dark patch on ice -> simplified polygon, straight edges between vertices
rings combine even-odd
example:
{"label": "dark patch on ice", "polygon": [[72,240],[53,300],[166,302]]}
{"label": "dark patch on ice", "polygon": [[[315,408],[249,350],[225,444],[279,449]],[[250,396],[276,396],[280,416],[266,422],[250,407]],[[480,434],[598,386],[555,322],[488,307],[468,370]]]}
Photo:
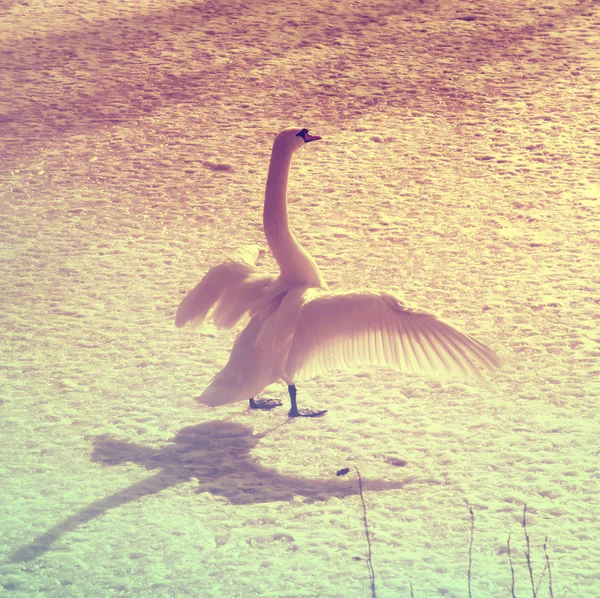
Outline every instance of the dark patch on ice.
{"label": "dark patch on ice", "polygon": [[407,461],[399,458],[391,457],[389,457],[385,459],[387,463],[395,467],[405,467],[408,463]]}
{"label": "dark patch on ice", "polygon": [[216,163],[208,161],[203,161],[202,164],[207,169],[218,172],[220,171],[227,172],[233,172],[233,168],[230,164],[224,163]]}

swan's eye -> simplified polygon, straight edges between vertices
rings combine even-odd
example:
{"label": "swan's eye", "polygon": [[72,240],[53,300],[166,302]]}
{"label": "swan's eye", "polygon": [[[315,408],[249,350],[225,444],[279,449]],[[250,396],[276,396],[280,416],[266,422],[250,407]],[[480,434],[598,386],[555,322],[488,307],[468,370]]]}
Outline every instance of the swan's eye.
{"label": "swan's eye", "polygon": [[308,129],[304,128],[306,129],[303,129],[298,133],[295,135],[301,137],[304,139],[305,139],[305,135],[309,134],[308,133]]}

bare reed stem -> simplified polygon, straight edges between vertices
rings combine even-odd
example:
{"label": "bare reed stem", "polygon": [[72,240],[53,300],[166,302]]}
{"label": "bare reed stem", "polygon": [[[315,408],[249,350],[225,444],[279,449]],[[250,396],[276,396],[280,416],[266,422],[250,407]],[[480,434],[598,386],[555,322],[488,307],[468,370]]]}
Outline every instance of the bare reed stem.
{"label": "bare reed stem", "polygon": [[372,556],[370,536],[368,525],[366,505],[364,499],[362,487],[362,479],[359,470],[355,467],[359,483],[359,492],[363,509],[363,519],[368,549],[367,558],[367,562],[369,570],[372,598],[376,598],[375,579],[375,574],[372,562]]}
{"label": "bare reed stem", "polygon": [[554,598],[553,591],[552,580],[552,576],[550,562],[547,551],[547,542],[548,538],[547,535],[546,535],[543,547],[544,552],[546,560],[547,569],[548,569],[549,586],[549,590],[550,598]]}
{"label": "bare reed stem", "polygon": [[547,564],[545,562],[543,570],[538,580],[536,588],[536,593],[539,593],[540,587],[543,580],[544,579],[547,568]]}
{"label": "bare reed stem", "polygon": [[537,594],[535,586],[533,572],[531,563],[530,544],[530,540],[527,531],[526,517],[527,509],[526,504],[524,504],[523,517],[523,521],[522,523],[526,540],[527,549],[525,553],[529,572],[533,598],[537,598]]}
{"label": "bare reed stem", "polygon": [[516,598],[515,591],[515,573],[513,564],[512,559],[510,547],[510,532],[509,534],[507,544],[507,548],[508,556],[511,572],[511,594],[512,598]]}
{"label": "bare reed stem", "polygon": [[474,524],[475,520],[474,513],[472,507],[469,507],[469,511],[471,516],[471,525],[470,540],[468,558],[468,594],[469,598],[472,598],[471,585],[471,575],[472,557],[472,553],[474,538]]}

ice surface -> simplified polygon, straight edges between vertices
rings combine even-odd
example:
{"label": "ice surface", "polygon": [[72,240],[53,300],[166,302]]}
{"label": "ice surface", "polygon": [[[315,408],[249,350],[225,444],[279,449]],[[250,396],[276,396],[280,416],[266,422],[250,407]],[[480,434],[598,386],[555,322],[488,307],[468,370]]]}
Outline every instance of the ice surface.
{"label": "ice surface", "polygon": [[[411,581],[417,596],[465,596],[471,503],[477,515],[473,556],[473,596],[508,596],[510,575],[505,542],[510,531],[519,597],[530,593],[521,529],[522,503],[527,501],[534,572],[543,570],[542,542],[547,533],[555,596],[600,596],[598,405],[600,386],[598,67],[599,6],[593,1],[452,1],[162,2],[4,2],[0,17],[3,101],[0,107],[0,244],[2,387],[0,398],[0,594],[61,596],[351,597],[368,595],[366,545],[355,476],[335,477],[340,468],[358,466],[364,480],[379,598],[410,595]],[[249,242],[264,246],[260,214],[267,165],[273,134],[290,125],[305,126],[325,138],[297,155],[290,176],[290,221],[333,289],[384,288],[443,316],[498,350],[506,363],[487,387],[372,370],[312,380],[298,388],[300,403],[330,410],[321,420],[287,421],[284,408],[250,413],[243,404],[201,410],[193,400],[226,361],[236,331],[175,329],[173,319],[178,302],[209,267]],[[265,396],[284,397],[285,390],[274,385]]]}

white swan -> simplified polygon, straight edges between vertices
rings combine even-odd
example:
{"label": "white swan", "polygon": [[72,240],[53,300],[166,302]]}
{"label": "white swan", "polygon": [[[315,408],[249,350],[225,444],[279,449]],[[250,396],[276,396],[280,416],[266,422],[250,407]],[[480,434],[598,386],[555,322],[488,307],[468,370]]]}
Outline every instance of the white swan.
{"label": "white swan", "polygon": [[264,273],[255,266],[259,253],[257,246],[245,247],[225,262],[213,267],[182,301],[177,311],[175,323],[179,328],[189,322],[198,326],[214,306],[213,317],[216,327],[231,328],[243,318],[251,318],[236,339],[227,365],[216,375],[197,401],[203,404],[214,406],[250,399],[270,384],[280,380],[287,382],[291,405],[290,416],[319,416],[327,411],[297,410],[295,384],[327,371],[361,365],[386,365],[401,371],[431,374],[451,374],[482,380],[479,368],[491,370],[499,366],[499,359],[493,350],[433,315],[407,306],[391,294],[384,292],[358,291],[342,293],[330,293],[313,258],[301,247],[289,227],[286,195],[289,170],[293,153],[306,143],[320,139],[305,129],[289,128],[276,135],[272,150],[265,195],[263,218],[264,231],[270,249],[280,268],[279,276]]}

